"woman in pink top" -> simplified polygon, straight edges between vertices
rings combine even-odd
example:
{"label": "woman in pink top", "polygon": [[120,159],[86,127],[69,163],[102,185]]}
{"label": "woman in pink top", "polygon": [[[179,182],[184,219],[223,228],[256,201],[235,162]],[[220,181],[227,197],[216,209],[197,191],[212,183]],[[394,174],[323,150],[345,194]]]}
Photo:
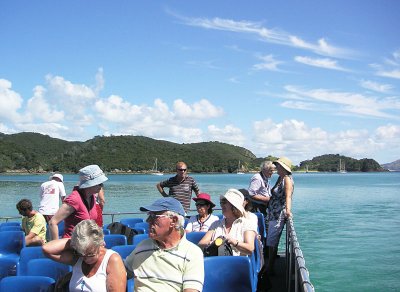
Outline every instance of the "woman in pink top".
{"label": "woman in pink top", "polygon": [[104,182],[108,180],[101,169],[96,165],[90,165],[83,168],[79,171],[79,177],[80,181],[78,186],[74,188],[73,192],[64,200],[62,205],[53,217],[49,222],[49,227],[52,239],[58,239],[58,223],[64,220],[65,224],[63,238],[67,238],[71,237],[72,231],[77,224],[83,220],[90,219],[97,220],[98,214],[95,200],[95,196],[100,190]]}

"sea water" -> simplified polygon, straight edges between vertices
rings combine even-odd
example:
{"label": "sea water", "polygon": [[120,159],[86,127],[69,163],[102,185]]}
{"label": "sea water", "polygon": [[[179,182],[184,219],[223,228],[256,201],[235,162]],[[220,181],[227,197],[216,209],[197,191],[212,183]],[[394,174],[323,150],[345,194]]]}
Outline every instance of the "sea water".
{"label": "sea water", "polygon": [[[294,173],[295,189],[293,199],[294,222],[297,234],[310,274],[310,278],[317,291],[400,291],[400,173],[396,172],[386,173]],[[161,180],[166,179],[172,175],[157,176],[149,175],[108,175],[109,179],[105,184],[106,198],[105,212],[138,212],[140,206],[148,204],[160,197],[155,185]],[[1,201],[0,216],[18,216],[15,205],[22,198],[31,199],[36,210],[39,202],[39,185],[48,179],[49,175],[46,175],[0,175],[0,197]],[[251,174],[192,174],[198,183],[202,192],[208,192],[217,206],[221,195],[229,188],[247,188]],[[78,176],[65,174],[65,186],[68,193],[78,181]],[[129,215],[117,215],[114,220],[118,220]],[[111,222],[111,216],[105,216],[105,222]],[[273,183],[277,178],[276,174],[272,178]]]}

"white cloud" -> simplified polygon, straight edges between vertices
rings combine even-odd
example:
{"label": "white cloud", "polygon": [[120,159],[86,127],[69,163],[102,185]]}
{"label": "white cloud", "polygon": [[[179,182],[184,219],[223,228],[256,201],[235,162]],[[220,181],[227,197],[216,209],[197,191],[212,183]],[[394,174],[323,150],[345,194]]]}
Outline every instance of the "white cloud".
{"label": "white cloud", "polygon": [[17,122],[22,118],[18,112],[22,107],[23,101],[22,97],[16,92],[12,90],[12,83],[9,81],[4,79],[0,79],[0,118],[8,120],[12,122]]}
{"label": "white cloud", "polygon": [[384,59],[384,63],[382,64],[370,64],[371,67],[376,70],[375,74],[378,76],[392,78],[396,79],[400,79],[400,50],[396,51],[392,53],[392,58],[388,58]]}
{"label": "white cloud", "polygon": [[400,110],[400,100],[397,98],[384,98],[368,97],[358,93],[344,92],[337,92],[325,89],[301,90],[303,89],[289,85],[284,87],[289,93],[297,95],[307,99],[314,100],[312,101],[336,105],[340,108],[331,109],[338,113],[343,113],[365,116],[384,118],[398,119],[400,115],[390,114]]}
{"label": "white cloud", "polygon": [[367,89],[382,93],[386,93],[390,92],[393,88],[393,86],[389,84],[381,84],[373,81],[367,80],[361,80],[360,82],[360,86]]}
{"label": "white cloud", "polygon": [[293,59],[295,59],[295,61],[306,65],[317,67],[334,70],[344,71],[348,71],[348,70],[338,65],[336,60],[334,60],[327,58],[313,58],[302,56],[297,56]]}
{"label": "white cloud", "polygon": [[173,108],[175,113],[175,116],[184,119],[190,119],[205,120],[211,118],[216,118],[222,116],[224,113],[223,109],[215,106],[205,99],[202,99],[198,102],[193,103],[193,105],[186,104],[182,99],[174,100]]}
{"label": "white cloud", "polygon": [[246,139],[241,129],[236,127],[232,125],[227,125],[222,128],[220,128],[214,125],[210,125],[207,127],[208,131],[207,136],[209,141],[218,141],[240,146],[246,141]]}
{"label": "white cloud", "polygon": [[400,125],[388,125],[379,127],[375,132],[370,132],[365,129],[351,129],[343,131],[333,132],[329,132],[323,129],[316,127],[309,127],[306,123],[296,120],[287,120],[277,123],[270,119],[258,121],[253,122],[254,135],[253,139],[255,147],[251,148],[258,157],[264,157],[268,155],[283,156],[287,156],[296,164],[304,160],[310,159],[316,156],[326,154],[341,154],[359,159],[364,158],[380,159],[383,150],[393,157],[397,157],[400,150]]}
{"label": "white cloud", "polygon": [[310,102],[296,101],[288,100],[290,101],[285,101],[281,103],[281,106],[286,108],[304,110],[320,110],[320,108],[316,107],[315,104]]}
{"label": "white cloud", "polygon": [[273,55],[269,54],[271,55],[259,56],[258,58],[264,62],[253,65],[253,69],[256,70],[264,70],[275,71],[279,71],[278,66],[278,65],[283,63],[283,62],[276,60]]}
{"label": "white cloud", "polygon": [[294,47],[314,52],[320,55],[343,57],[348,56],[352,54],[349,50],[333,46],[334,45],[329,44],[325,38],[321,38],[314,43],[307,42],[299,37],[277,29],[270,29],[263,26],[259,22],[245,21],[237,21],[229,19],[217,18],[208,19],[206,18],[188,18],[174,14],[174,16],[182,20],[187,25],[210,29],[254,35],[262,41]]}
{"label": "white cloud", "polygon": [[58,122],[64,120],[64,113],[55,109],[46,101],[45,97],[46,89],[41,86],[36,86],[34,90],[34,94],[32,98],[28,100],[27,105],[27,112],[34,118],[47,122]]}

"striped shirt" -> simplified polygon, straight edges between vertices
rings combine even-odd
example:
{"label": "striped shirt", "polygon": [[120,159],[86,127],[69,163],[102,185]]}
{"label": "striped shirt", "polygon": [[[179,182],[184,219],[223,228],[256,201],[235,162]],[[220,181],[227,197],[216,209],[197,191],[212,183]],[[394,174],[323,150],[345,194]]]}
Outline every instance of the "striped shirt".
{"label": "striped shirt", "polygon": [[135,276],[134,281],[135,287],[134,291],[138,292],[151,291],[161,291],[165,292],[174,291],[182,291],[185,289],[194,289],[202,292],[204,280],[204,263],[203,254],[200,248],[187,240],[185,234],[178,245],[169,249],[160,249],[155,241],[151,239],[147,239],[138,244],[134,251],[126,258],[125,265],[129,271],[133,271]]}
{"label": "striped shirt", "polygon": [[193,190],[195,193],[199,193],[199,188],[195,180],[191,176],[186,176],[183,181],[178,181],[177,176],[175,176],[161,182],[160,185],[162,188],[166,187],[170,189],[168,195],[178,200],[182,205],[186,212],[190,207],[191,199]]}

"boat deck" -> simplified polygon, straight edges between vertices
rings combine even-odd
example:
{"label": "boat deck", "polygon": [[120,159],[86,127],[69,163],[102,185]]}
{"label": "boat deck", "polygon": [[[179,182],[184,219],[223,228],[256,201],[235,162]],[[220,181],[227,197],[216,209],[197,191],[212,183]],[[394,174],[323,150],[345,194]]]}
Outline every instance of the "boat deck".
{"label": "boat deck", "polygon": [[276,292],[287,291],[286,288],[286,259],[285,254],[284,254],[279,253],[280,257],[275,260],[275,275],[270,277],[270,282],[268,286],[267,285],[268,289],[267,291]]}

